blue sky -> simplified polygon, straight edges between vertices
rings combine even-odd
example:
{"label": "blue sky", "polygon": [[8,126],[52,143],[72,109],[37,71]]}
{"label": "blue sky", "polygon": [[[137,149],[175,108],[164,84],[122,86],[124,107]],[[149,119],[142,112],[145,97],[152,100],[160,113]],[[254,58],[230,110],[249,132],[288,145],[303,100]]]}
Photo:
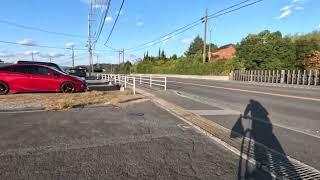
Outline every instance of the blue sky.
{"label": "blue sky", "polygon": [[[60,32],[82,36],[81,38],[59,36],[15,27],[0,23],[1,34],[0,40],[20,43],[59,47],[65,47],[66,43],[74,43],[76,48],[84,49],[86,45],[88,9],[88,0],[11,0],[2,2],[0,8],[0,20],[4,20],[56,32]],[[117,25],[108,45],[118,49],[128,49],[157,38],[204,16],[205,9],[208,8],[209,14],[234,4],[238,3],[243,0],[130,0],[126,0]],[[221,46],[230,43],[236,43],[250,33],[255,33],[267,29],[274,31],[280,30],[284,34],[305,33],[320,29],[320,0],[265,0],[260,3],[218,18],[209,21],[209,29],[212,29],[212,42]],[[35,54],[37,60],[47,60],[52,56],[54,62],[64,65],[71,65],[70,56],[70,50],[51,49],[33,46],[27,46],[4,44],[0,43],[0,58],[10,62],[19,59],[31,59],[31,51]],[[201,24],[189,30],[164,42],[143,50],[132,52],[126,52],[126,59],[132,59],[143,56],[144,52],[148,50],[150,54],[157,54],[159,48],[164,49],[168,55],[176,54],[181,55],[187,48],[191,40],[198,35],[203,36],[203,25]],[[116,63],[118,56],[103,45],[114,21],[121,2],[120,0],[112,0],[110,9],[102,35],[96,47],[100,62],[109,63]],[[87,52],[83,50],[75,50],[76,64],[87,64]]]}

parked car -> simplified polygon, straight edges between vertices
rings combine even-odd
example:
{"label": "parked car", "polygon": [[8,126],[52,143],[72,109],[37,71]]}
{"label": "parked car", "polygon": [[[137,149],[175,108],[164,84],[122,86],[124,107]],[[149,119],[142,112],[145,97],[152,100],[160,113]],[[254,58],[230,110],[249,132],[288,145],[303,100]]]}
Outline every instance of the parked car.
{"label": "parked car", "polygon": [[71,69],[67,72],[71,75],[72,75],[80,77],[85,79],[86,77],[86,68],[84,67],[76,67]]}
{"label": "parked car", "polygon": [[63,68],[62,68],[58,65],[54,63],[48,62],[31,61],[17,61],[17,64],[34,64],[47,66],[52,68],[56,70],[61,72],[66,73]]}
{"label": "parked car", "polygon": [[14,64],[0,67],[0,95],[8,94],[6,93],[11,92],[61,92],[66,93],[81,92],[86,91],[87,87],[86,81],[78,77],[70,75],[49,67],[41,65],[21,64]]}

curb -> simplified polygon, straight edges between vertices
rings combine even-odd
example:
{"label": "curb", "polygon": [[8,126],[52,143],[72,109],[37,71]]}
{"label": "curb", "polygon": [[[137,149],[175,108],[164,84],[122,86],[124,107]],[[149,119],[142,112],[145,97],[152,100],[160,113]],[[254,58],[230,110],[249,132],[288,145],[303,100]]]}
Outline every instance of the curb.
{"label": "curb", "polygon": [[43,108],[23,108],[19,109],[15,109],[1,110],[0,108],[0,113],[20,113],[35,112],[40,112],[47,111]]}

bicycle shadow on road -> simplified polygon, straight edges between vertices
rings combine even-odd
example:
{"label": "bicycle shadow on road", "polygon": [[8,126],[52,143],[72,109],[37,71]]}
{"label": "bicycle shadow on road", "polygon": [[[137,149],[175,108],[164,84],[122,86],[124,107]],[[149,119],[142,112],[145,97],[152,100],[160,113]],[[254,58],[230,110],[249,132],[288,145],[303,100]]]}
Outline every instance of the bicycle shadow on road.
{"label": "bicycle shadow on road", "polygon": [[[297,172],[296,169],[288,159],[280,143],[277,138],[273,133],[273,126],[271,121],[268,116],[269,114],[267,110],[256,100],[250,100],[244,112],[244,114],[239,117],[237,121],[234,125],[232,129],[231,138],[241,138],[241,144],[240,151],[241,153],[239,161],[238,174],[238,180],[249,179],[260,179],[275,179],[268,173],[262,173],[262,168],[266,169],[270,172],[276,176],[281,179],[286,178],[302,179]],[[250,165],[249,160],[242,158],[246,156],[255,159],[256,162],[255,165]],[[265,148],[265,146],[269,148]]]}

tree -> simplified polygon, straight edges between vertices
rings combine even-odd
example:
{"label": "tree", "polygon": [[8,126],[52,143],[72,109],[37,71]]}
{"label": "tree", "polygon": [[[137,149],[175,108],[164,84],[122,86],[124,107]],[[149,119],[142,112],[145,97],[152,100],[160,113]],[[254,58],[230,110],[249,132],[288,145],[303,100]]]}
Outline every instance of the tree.
{"label": "tree", "polygon": [[165,60],[166,58],[166,56],[164,50],[162,50],[160,55],[160,59]]}
{"label": "tree", "polygon": [[[218,46],[215,44],[212,43],[207,45],[207,50],[209,50],[209,46],[210,46],[210,50],[211,52],[215,52],[216,50],[218,50]],[[211,45],[211,46],[210,45]]]}
{"label": "tree", "polygon": [[149,61],[150,60],[148,52],[148,50],[145,55],[143,60],[145,61],[148,60]]}
{"label": "tree", "polygon": [[304,64],[303,64],[305,60],[313,51],[318,50],[320,49],[319,46],[318,42],[315,38],[309,39],[305,37],[300,37],[302,38],[298,38],[295,42],[296,51],[296,55],[297,61],[295,62],[295,66],[300,69],[302,69],[304,68]]}
{"label": "tree", "polygon": [[309,56],[305,59],[304,63],[304,67],[307,69],[318,69],[316,70],[320,69],[320,51],[314,51],[312,54],[308,55]]}
{"label": "tree", "polygon": [[198,55],[200,51],[202,54],[204,42],[202,38],[199,36],[197,36],[192,42],[189,47],[187,51],[185,53],[186,56],[188,57],[195,56],[198,52]]}
{"label": "tree", "polygon": [[161,49],[159,47],[158,54],[158,59],[161,59]]}
{"label": "tree", "polygon": [[176,54],[173,54],[171,58],[173,60],[177,60],[178,58]]}
{"label": "tree", "polygon": [[279,31],[271,33],[270,31],[266,30],[256,35],[249,35],[245,38],[238,44],[236,48],[237,50],[236,55],[240,63],[244,64],[246,69],[292,69],[296,67],[295,63],[296,59],[294,43],[288,38],[282,38],[282,34]]}

